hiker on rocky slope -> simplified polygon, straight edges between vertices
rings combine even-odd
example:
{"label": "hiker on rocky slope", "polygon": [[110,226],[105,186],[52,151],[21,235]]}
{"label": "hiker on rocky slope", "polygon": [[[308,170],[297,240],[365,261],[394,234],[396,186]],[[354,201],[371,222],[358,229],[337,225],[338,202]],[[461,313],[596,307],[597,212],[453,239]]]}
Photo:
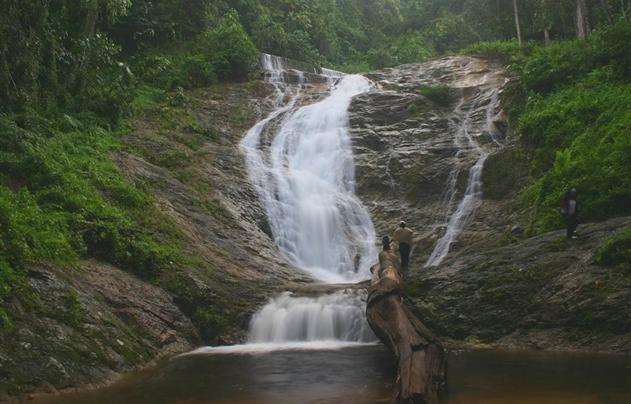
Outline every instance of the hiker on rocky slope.
{"label": "hiker on rocky slope", "polygon": [[578,214],[577,191],[575,188],[573,188],[565,194],[561,201],[561,212],[564,216],[566,221],[566,232],[567,238],[577,238],[575,231],[578,225]]}
{"label": "hiker on rocky slope", "polygon": [[412,241],[413,231],[407,227],[405,222],[401,221],[398,228],[395,230],[393,238],[398,244],[399,251],[401,259],[401,265],[402,269],[407,269],[409,263],[409,259]]}

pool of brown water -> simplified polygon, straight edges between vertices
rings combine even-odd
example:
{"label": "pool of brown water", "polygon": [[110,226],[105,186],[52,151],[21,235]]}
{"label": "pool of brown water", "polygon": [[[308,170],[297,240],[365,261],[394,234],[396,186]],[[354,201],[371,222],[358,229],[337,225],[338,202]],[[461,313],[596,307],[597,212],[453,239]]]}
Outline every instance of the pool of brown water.
{"label": "pool of brown water", "polygon": [[[314,351],[293,350],[246,354],[210,353],[181,356],[163,362],[154,368],[131,375],[110,386],[95,390],[36,399],[40,403],[129,403],[133,404],[166,403],[235,403],[239,404],[264,403],[386,403],[390,401],[394,366],[393,359],[385,347],[376,345]],[[445,403],[518,403],[529,404],[631,403],[631,358],[622,356],[532,352],[508,352],[489,350],[450,352],[448,362],[448,383],[441,401]]]}

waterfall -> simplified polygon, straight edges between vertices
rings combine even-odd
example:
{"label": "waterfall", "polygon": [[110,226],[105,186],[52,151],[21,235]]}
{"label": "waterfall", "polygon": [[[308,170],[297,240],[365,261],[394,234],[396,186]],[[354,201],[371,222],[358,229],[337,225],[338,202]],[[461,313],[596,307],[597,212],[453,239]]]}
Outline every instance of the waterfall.
{"label": "waterfall", "polygon": [[[449,252],[451,246],[460,234],[475,211],[482,201],[482,182],[481,177],[485,162],[489,155],[488,151],[480,145],[472,134],[473,129],[471,115],[477,104],[477,100],[475,100],[465,116],[455,139],[455,143],[458,148],[456,157],[460,157],[465,147],[477,156],[475,162],[469,171],[467,185],[464,195],[449,218],[445,233],[437,242],[425,265],[427,267],[439,265]],[[493,134],[493,121],[498,116],[495,112],[499,104],[499,91],[493,91],[489,98],[489,102],[485,111],[485,129]],[[450,205],[456,193],[456,183],[459,170],[455,167],[449,175],[449,188],[451,192],[449,201]],[[460,109],[463,103],[456,108]]]}
{"label": "waterfall", "polygon": [[[320,69],[328,88],[327,96],[314,104],[298,107],[305,75],[295,70],[290,73],[298,76],[298,85],[288,84],[286,78],[289,73],[282,58],[262,54],[261,64],[276,92],[273,111],[248,131],[240,145],[245,155],[248,173],[263,206],[276,244],[289,261],[319,280],[331,283],[360,281],[370,277],[369,267],[376,261],[375,232],[370,216],[355,194],[355,178],[353,157],[348,130],[348,108],[353,97],[371,89],[371,82],[360,75],[347,75],[328,69]],[[228,347],[208,347],[195,352],[230,353],[266,352],[278,349],[329,349],[377,342],[365,318],[366,290],[347,289],[315,297],[296,297],[289,291],[271,299],[251,319],[247,344]]]}
{"label": "waterfall", "polygon": [[[367,211],[355,194],[354,165],[348,129],[348,108],[353,97],[371,89],[371,82],[360,75],[346,75],[323,68],[323,74],[331,87],[328,96],[316,103],[296,108],[301,86],[295,91],[283,81],[284,74],[282,59],[264,55],[262,59],[262,67],[269,69],[270,81],[278,91],[276,109],[269,116],[255,125],[246,135],[241,144],[245,154],[250,179],[255,186],[265,210],[275,242],[290,262],[319,280],[331,283],[351,282],[370,278],[369,268],[376,258],[374,227]],[[264,142],[261,137],[266,130],[272,131],[271,140]]]}
{"label": "waterfall", "polygon": [[370,342],[375,341],[375,337],[367,323],[364,310],[366,295],[366,291],[356,290],[349,290],[316,297],[293,297],[291,293],[287,292],[273,299],[257,313],[251,320],[249,342],[254,343],[273,342],[277,343],[307,341],[329,341]]}

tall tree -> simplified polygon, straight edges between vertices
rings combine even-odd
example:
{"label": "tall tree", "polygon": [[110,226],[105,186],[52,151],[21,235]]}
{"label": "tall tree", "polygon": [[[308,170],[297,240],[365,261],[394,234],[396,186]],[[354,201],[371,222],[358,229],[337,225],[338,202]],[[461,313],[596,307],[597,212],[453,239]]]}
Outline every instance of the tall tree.
{"label": "tall tree", "polygon": [[517,0],[513,0],[514,16],[515,20],[516,30],[519,46],[521,46],[523,41],[522,40],[522,36],[520,22],[518,6]]}
{"label": "tall tree", "polygon": [[577,37],[581,39],[585,39],[589,33],[590,28],[589,27],[588,13],[586,4],[585,0],[576,0],[576,17]]}

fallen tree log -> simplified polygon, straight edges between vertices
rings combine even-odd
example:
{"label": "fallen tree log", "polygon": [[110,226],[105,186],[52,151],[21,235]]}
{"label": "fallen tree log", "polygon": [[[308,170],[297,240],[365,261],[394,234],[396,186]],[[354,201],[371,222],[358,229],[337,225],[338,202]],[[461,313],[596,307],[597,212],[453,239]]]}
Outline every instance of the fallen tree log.
{"label": "fallen tree log", "polygon": [[382,342],[392,350],[398,362],[393,401],[399,403],[437,403],[439,391],[445,383],[446,362],[444,350],[441,343],[413,313],[404,302],[404,288],[403,275],[399,269],[397,257],[391,251],[382,251],[379,256],[379,263],[373,267],[373,275],[367,301],[367,319],[372,329]]}

